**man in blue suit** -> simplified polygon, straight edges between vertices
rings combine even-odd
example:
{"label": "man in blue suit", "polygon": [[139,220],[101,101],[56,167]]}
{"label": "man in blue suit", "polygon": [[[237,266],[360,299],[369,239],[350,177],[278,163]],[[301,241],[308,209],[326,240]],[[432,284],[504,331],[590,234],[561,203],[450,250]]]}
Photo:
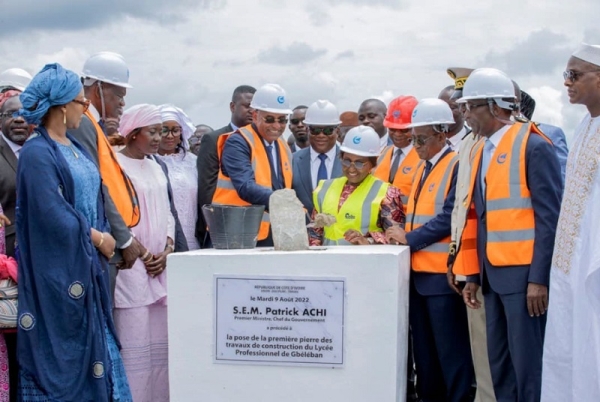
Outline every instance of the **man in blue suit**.
{"label": "man in blue suit", "polygon": [[296,194],[310,215],[314,209],[313,198],[313,192],[319,181],[341,177],[343,172],[339,158],[339,147],[337,143],[340,121],[337,108],[331,103],[325,100],[319,100],[311,105],[306,112],[306,118],[304,123],[308,128],[310,146],[294,153],[293,160],[293,180],[292,187],[296,192]]}
{"label": "man in blue suit", "polygon": [[[556,153],[560,163],[563,182],[563,187],[565,177],[567,160],[569,151],[567,146],[566,137],[562,129],[559,127],[543,123],[536,123],[538,127],[552,142],[555,148]],[[515,82],[515,88],[517,97],[517,101],[519,105],[519,111],[527,120],[531,120],[535,110],[536,102],[528,93],[519,89],[518,85]]]}
{"label": "man in blue suit", "polygon": [[470,308],[480,308],[476,292],[481,285],[485,301],[489,361],[496,398],[500,402],[509,401],[540,402],[543,346],[545,329],[549,278],[556,229],[561,202],[562,184],[560,166],[553,145],[542,136],[536,125],[512,121],[511,116],[518,108],[512,82],[507,75],[496,69],[484,68],[473,71],[463,89],[463,96],[457,103],[463,104],[466,121],[485,141],[473,150],[470,202],[474,203],[478,224],[477,246],[480,274],[469,276],[463,292],[463,300]]}

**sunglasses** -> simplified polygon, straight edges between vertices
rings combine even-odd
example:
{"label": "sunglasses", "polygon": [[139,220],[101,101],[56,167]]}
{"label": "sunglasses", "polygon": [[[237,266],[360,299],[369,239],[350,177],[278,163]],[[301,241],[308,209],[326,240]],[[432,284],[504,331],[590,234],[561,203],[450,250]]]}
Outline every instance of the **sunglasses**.
{"label": "sunglasses", "polygon": [[293,118],[289,120],[292,125],[297,125],[304,122],[304,119],[302,119]]}
{"label": "sunglasses", "polygon": [[175,127],[171,128],[167,127],[162,127],[161,134],[162,137],[167,137],[171,132],[173,136],[176,137],[181,135],[181,127]]}
{"label": "sunglasses", "polygon": [[435,135],[424,138],[420,136],[411,135],[413,136],[411,136],[413,144],[419,146],[423,146],[427,144],[432,138],[435,138]]}
{"label": "sunglasses", "polygon": [[352,166],[354,166],[357,170],[361,170],[366,166],[368,162],[356,161],[352,161],[348,159],[342,159],[341,162],[344,167],[349,168]]}
{"label": "sunglasses", "polygon": [[573,70],[567,70],[563,72],[563,77],[565,81],[568,80],[574,82],[587,73],[600,72],[600,70],[596,69],[597,70],[586,71],[580,72]]}
{"label": "sunglasses", "polygon": [[336,127],[315,127],[309,126],[309,131],[311,135],[315,135],[316,136],[322,133],[327,136],[331,136],[335,131]]}
{"label": "sunglasses", "polygon": [[283,125],[287,124],[288,120],[288,118],[284,116],[282,116],[277,119],[276,120],[274,116],[267,116],[262,118],[266,124],[273,124],[276,122]]}
{"label": "sunglasses", "polygon": [[84,112],[83,110],[84,114],[89,108],[91,101],[87,99],[80,100],[78,99],[74,99],[72,102],[78,103],[84,107]]}

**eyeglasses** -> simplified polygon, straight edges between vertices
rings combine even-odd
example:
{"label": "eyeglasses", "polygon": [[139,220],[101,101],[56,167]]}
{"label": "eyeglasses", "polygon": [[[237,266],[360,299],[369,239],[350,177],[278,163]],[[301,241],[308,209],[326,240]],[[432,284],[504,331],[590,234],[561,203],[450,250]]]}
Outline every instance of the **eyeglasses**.
{"label": "eyeglasses", "polygon": [[412,139],[413,144],[419,146],[423,146],[429,142],[432,138],[435,138],[435,135],[430,136],[426,138],[419,136],[412,135],[411,137]]}
{"label": "eyeglasses", "polygon": [[342,159],[341,162],[344,167],[349,168],[352,166],[354,166],[357,170],[361,170],[366,166],[368,162],[356,161],[352,161],[348,159]]}
{"label": "eyeglasses", "polygon": [[290,119],[290,123],[293,125],[297,125],[304,122],[305,119],[301,119],[294,118]]}
{"label": "eyeglasses", "polygon": [[263,117],[264,122],[268,124],[273,124],[276,122],[283,125],[287,124],[288,120],[287,117],[283,116],[282,116],[277,119],[276,120],[274,116],[265,116],[267,117]]}
{"label": "eyeglasses", "polygon": [[563,72],[563,77],[565,81],[568,80],[574,82],[578,80],[579,78],[587,73],[600,72],[600,70],[596,69],[597,70],[584,71],[580,72],[573,70],[567,70]]}
{"label": "eyeglasses", "polygon": [[178,126],[171,128],[164,126],[163,125],[161,132],[161,136],[163,137],[167,137],[171,132],[174,137],[180,136],[182,131],[181,132],[181,127]]}
{"label": "eyeglasses", "polygon": [[72,102],[78,103],[84,107],[84,112],[83,110],[84,114],[89,108],[91,101],[87,99],[79,100],[81,99],[74,99]]}
{"label": "eyeglasses", "polygon": [[472,110],[480,107],[489,105],[488,103],[472,104],[468,103],[461,104],[464,105],[464,109],[462,109],[460,110],[464,112],[465,110],[471,112]]}
{"label": "eyeglasses", "polygon": [[327,136],[331,136],[335,131],[337,127],[333,126],[323,127],[316,127],[308,126],[310,134],[316,136],[322,133],[323,134]]}
{"label": "eyeglasses", "polygon": [[23,117],[18,114],[19,110],[20,109],[16,109],[11,111],[10,110],[3,113],[0,113],[0,118],[4,119],[5,118],[9,119],[12,118],[16,118]]}

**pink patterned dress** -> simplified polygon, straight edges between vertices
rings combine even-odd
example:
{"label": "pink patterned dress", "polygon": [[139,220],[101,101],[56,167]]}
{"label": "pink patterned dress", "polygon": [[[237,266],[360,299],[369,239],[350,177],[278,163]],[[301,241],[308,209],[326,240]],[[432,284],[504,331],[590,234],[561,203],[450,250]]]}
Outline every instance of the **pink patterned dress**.
{"label": "pink patterned dress", "polygon": [[[9,402],[9,381],[8,358],[7,348],[5,340],[1,331],[0,334],[0,402]],[[6,250],[5,245],[5,229],[3,223],[0,227],[0,254],[5,254]],[[0,215],[4,213],[0,204]]]}

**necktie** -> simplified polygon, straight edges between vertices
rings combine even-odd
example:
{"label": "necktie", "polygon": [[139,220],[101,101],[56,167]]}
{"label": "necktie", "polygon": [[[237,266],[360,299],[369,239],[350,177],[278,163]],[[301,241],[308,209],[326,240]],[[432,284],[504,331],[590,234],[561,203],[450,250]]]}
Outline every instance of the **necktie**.
{"label": "necktie", "polygon": [[394,180],[399,166],[400,159],[402,154],[402,150],[401,149],[397,149],[394,153],[394,158],[391,166],[389,180],[390,183],[393,183]]}
{"label": "necktie", "polygon": [[491,159],[495,148],[493,143],[488,139],[486,139],[484,146],[482,157],[480,177],[481,183],[482,194],[485,199],[485,190],[486,186],[485,177],[488,170]]}
{"label": "necktie", "polygon": [[426,163],[422,178],[421,179],[418,189],[416,193],[416,197],[417,199],[427,178],[430,173],[432,168],[432,164],[430,161],[426,161]]}
{"label": "necktie", "polygon": [[106,134],[105,125],[104,121],[101,119],[98,121],[98,125],[101,127],[102,131]]}
{"label": "necktie", "polygon": [[281,189],[283,187],[277,171],[275,169],[275,162],[273,158],[272,149],[273,151],[273,145],[271,144],[266,146],[268,159],[270,164],[272,181],[272,188],[275,190]]}
{"label": "necktie", "polygon": [[318,169],[317,178],[317,184],[322,180],[327,180],[328,178],[326,163],[327,155],[322,153],[317,156],[320,160],[320,164]]}

